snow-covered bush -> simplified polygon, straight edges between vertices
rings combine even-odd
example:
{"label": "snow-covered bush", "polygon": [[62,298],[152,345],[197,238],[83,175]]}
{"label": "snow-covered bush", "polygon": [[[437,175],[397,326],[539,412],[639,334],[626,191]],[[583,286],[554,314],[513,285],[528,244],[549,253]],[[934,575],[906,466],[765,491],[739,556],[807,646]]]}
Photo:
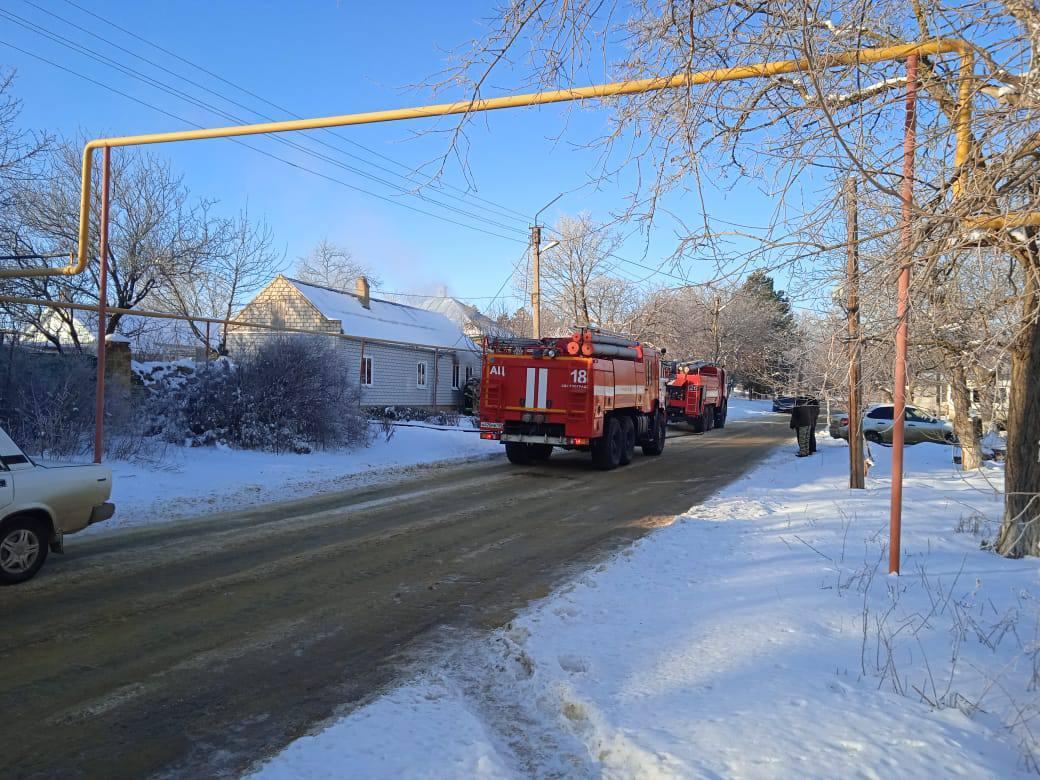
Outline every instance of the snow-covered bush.
{"label": "snow-covered bush", "polygon": [[[95,417],[96,363],[94,356],[74,352],[50,353],[16,348],[0,351],[0,423],[18,445],[32,455],[58,460],[81,458],[91,451],[93,440]],[[138,389],[121,382],[111,381],[107,385],[105,403],[105,452],[108,457],[123,460],[161,461],[164,445],[151,435],[147,420],[147,398]]]}
{"label": "snow-covered bush", "polygon": [[0,423],[13,439],[28,452],[55,458],[64,458],[80,454],[85,450],[93,430],[94,420],[95,363],[90,357],[77,354],[66,355],[41,353],[16,348],[3,350],[0,360]]}
{"label": "snow-covered bush", "polygon": [[154,389],[157,424],[168,440],[198,446],[222,444],[245,449],[305,453],[315,448],[353,446],[368,443],[368,424],[358,410],[358,387],[347,378],[352,375],[333,342],[319,337],[281,336],[264,340],[253,351],[236,356],[235,362],[223,360],[199,367],[189,379],[179,374],[176,384],[160,381]]}

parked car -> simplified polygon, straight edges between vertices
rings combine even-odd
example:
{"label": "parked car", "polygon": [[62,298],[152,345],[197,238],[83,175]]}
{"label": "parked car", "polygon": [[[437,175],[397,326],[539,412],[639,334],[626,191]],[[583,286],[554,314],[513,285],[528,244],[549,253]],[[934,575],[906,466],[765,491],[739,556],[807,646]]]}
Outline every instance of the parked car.
{"label": "parked car", "polygon": [[[951,423],[937,418],[913,406],[907,406],[904,427],[904,442],[909,445],[925,442],[956,444],[957,440]],[[894,426],[894,407],[890,404],[877,404],[869,407],[865,412],[862,425],[863,435],[868,441],[879,443],[891,443]],[[847,414],[832,417],[829,428],[830,435],[835,438],[849,439],[849,419]]]}
{"label": "parked car", "polygon": [[790,413],[794,407],[797,399],[791,396],[776,396],[772,403],[772,411],[777,412]]}
{"label": "parked car", "polygon": [[35,463],[19,449],[4,431],[0,428],[0,585],[21,583],[32,578],[44,564],[49,551],[61,552],[64,535],[77,532],[92,524],[109,519],[114,514],[115,506],[109,502],[112,486],[111,470],[101,465],[46,465]]}

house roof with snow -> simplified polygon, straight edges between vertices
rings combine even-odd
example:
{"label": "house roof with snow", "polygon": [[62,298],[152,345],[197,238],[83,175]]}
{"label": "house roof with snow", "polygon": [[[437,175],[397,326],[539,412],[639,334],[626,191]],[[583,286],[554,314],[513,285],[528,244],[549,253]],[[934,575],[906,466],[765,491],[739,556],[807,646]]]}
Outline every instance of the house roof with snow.
{"label": "house roof with snow", "polygon": [[453,297],[447,296],[432,296],[389,294],[384,294],[386,300],[405,304],[441,314],[457,324],[472,338],[478,338],[482,336],[498,336],[507,337],[515,335],[509,330],[482,313],[475,307]]}
{"label": "house roof with snow", "polygon": [[368,308],[364,306],[360,295],[280,275],[235,317],[240,321],[263,321],[255,316],[277,295],[284,295],[287,289],[302,297],[325,320],[336,326],[339,332],[353,337],[448,349],[474,349],[474,344],[458,325],[446,316],[438,312],[372,297],[368,298]]}

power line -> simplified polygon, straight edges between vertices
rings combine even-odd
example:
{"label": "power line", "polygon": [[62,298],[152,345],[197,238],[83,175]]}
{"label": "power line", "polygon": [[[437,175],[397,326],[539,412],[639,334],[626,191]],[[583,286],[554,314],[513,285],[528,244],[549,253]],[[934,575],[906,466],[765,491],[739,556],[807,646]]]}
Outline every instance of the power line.
{"label": "power line", "polygon": [[[56,33],[50,31],[16,14],[0,9],[0,15],[20,26],[55,42],[72,47],[85,56],[119,71],[128,76],[235,123],[244,124],[245,120],[184,92],[173,86],[162,82]],[[336,160],[322,153],[311,150],[292,140],[273,134],[270,139],[296,150],[393,189],[404,195],[413,196],[445,209],[499,228],[522,234],[522,230],[486,217],[407,190],[391,182]]]}
{"label": "power line", "polygon": [[[150,40],[71,0],[64,0],[67,4],[119,31],[271,107],[294,118],[303,117],[200,65]],[[415,173],[406,165],[333,129],[323,128],[322,133],[340,139],[368,153],[393,164],[404,170],[405,174],[396,173],[367,159],[340,149],[343,153],[393,175],[408,179],[421,186],[414,178]],[[38,5],[30,0],[23,0],[29,4],[48,14],[84,31],[163,70],[245,109],[269,121],[274,121],[271,117],[188,79],[84,28]],[[428,185],[441,190],[450,190],[460,193],[456,198],[466,197],[515,216],[510,218],[530,222],[530,217],[515,209],[481,197],[467,190],[442,182],[426,181]]]}
{"label": "power line", "polygon": [[[225,139],[292,167],[361,193],[430,217],[494,237],[523,244],[525,240],[497,233],[438,214],[417,207],[365,189],[325,173],[310,168],[250,144],[238,138]],[[200,125],[101,81],[95,79],[33,52],[28,51],[1,39],[0,44],[12,49],[123,97],[175,120],[200,129]]]}
{"label": "power line", "polygon": [[[65,43],[77,49],[86,56],[121,71],[130,76],[203,109],[208,110],[233,122],[244,123],[243,119],[111,59],[58,34],[49,31],[15,14],[0,9],[0,14],[6,15],[17,24],[60,43]],[[345,164],[279,136],[270,136],[276,141],[309,155],[396,190],[402,194],[417,197],[440,207],[497,227],[521,234],[521,230],[408,190],[374,175]],[[267,120],[272,118],[224,95],[168,69],[65,18],[40,6],[31,0],[23,0],[28,4],[61,21],[182,80]],[[193,62],[69,0],[64,1],[70,5],[122,32],[199,70],[281,111],[298,118],[297,115]],[[627,265],[650,272],[649,276],[639,279],[632,278],[628,280],[641,284],[658,274],[690,285],[687,278],[662,270],[663,262],[655,268],[609,252],[607,256]],[[406,166],[344,136],[347,141],[403,168]],[[315,139],[315,142],[356,159],[362,158]],[[402,178],[407,178],[380,166],[373,166]],[[525,215],[512,209],[506,209],[526,219]],[[368,194],[367,190],[356,188],[360,192]],[[550,231],[559,233],[554,228],[548,227]],[[326,129],[331,135],[341,136]],[[430,214],[420,209],[419,213]],[[396,201],[382,197],[392,203]],[[282,158],[275,158],[291,164]],[[462,224],[449,219],[454,224]],[[298,165],[303,170],[310,170]]]}

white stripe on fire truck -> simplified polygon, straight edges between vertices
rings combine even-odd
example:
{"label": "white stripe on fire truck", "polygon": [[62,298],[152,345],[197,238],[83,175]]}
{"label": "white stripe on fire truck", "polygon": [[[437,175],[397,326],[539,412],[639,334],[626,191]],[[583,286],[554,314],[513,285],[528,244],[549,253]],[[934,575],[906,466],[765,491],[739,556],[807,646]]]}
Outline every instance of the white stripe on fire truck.
{"label": "white stripe on fire truck", "polygon": [[532,368],[526,368],[526,388],[524,405],[528,406],[532,406],[535,399],[535,387],[536,369]]}
{"label": "white stripe on fire truck", "polygon": [[613,387],[604,387],[598,386],[594,388],[594,394],[603,396],[628,395],[640,395],[648,389],[641,385],[620,385]]}
{"label": "white stripe on fire truck", "polygon": [[547,389],[548,381],[547,377],[548,371],[545,367],[538,369],[538,402],[537,404],[538,408],[547,408]]}

